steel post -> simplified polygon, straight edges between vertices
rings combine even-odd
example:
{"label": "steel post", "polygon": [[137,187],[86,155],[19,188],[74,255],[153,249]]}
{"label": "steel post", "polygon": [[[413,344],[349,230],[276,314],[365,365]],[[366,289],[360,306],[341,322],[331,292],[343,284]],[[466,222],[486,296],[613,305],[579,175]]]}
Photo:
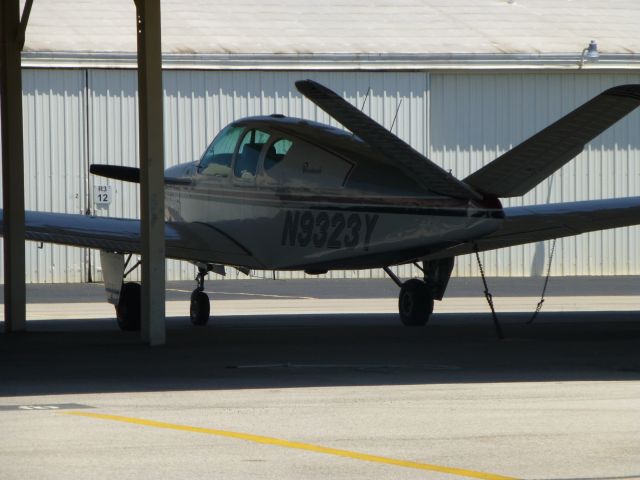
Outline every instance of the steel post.
{"label": "steel post", "polygon": [[25,258],[25,240],[23,130],[22,109],[20,0],[2,0],[0,10],[1,69],[0,74],[0,117],[2,133],[3,234],[4,238],[4,294],[5,332],[11,332],[26,330]]}
{"label": "steel post", "polygon": [[163,100],[161,50],[161,27],[160,0],[135,0],[137,13],[138,77],[140,171],[141,232],[142,240],[142,295],[141,316],[142,338],[151,345],[161,345],[165,343],[165,249],[164,226],[164,163],[163,140]]}

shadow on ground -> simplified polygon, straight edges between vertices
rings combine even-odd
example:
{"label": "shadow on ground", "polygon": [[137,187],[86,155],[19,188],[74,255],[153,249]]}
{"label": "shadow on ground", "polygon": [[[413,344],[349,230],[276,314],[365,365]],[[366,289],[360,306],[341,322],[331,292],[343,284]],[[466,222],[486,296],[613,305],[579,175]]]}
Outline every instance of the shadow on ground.
{"label": "shadow on ground", "polygon": [[118,332],[114,320],[51,320],[29,322],[29,333],[0,334],[0,396],[140,391],[199,390],[354,385],[379,385],[531,381],[640,380],[640,315],[635,312],[593,312],[589,313],[543,313],[534,325],[525,325],[528,314],[503,314],[507,339],[498,342],[488,315],[438,314],[426,328],[408,328],[398,325],[397,315],[331,315],[239,316],[219,318],[207,327],[193,328],[185,317],[168,319],[167,346],[151,348],[141,343],[138,334]]}

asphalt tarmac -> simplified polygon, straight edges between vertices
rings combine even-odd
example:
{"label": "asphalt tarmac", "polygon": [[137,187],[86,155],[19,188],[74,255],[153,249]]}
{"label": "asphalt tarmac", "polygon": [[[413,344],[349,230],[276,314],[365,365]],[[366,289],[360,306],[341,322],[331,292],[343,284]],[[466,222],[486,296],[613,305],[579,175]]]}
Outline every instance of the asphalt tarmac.
{"label": "asphalt tarmac", "polygon": [[[185,317],[168,318],[167,346],[156,348],[146,347],[135,333],[120,333],[112,319],[55,320],[66,313],[47,300],[51,319],[29,321],[29,334],[0,334],[0,478],[153,478],[298,479],[302,478],[485,479],[639,479],[640,467],[640,315],[636,308],[621,312],[596,308],[577,313],[544,311],[532,325],[525,324],[530,313],[500,313],[507,339],[498,341],[486,311],[436,314],[425,328],[402,328],[395,313],[337,313],[249,315],[225,314],[203,328],[194,328]],[[303,297],[331,299],[346,292],[361,300],[396,296],[395,286],[384,295],[382,283],[367,287],[343,283],[337,291],[314,282],[284,282],[288,302],[304,301]],[[567,280],[564,292],[585,297],[606,294],[606,286],[619,282],[615,298],[629,298],[640,286],[626,278],[579,288]],[[284,291],[226,281],[207,288],[255,301],[265,295],[281,295]],[[525,296],[535,305],[535,294],[512,283],[513,301]],[[188,297],[190,285],[171,285],[175,301]],[[50,296],[61,299],[60,308],[68,309],[67,295],[74,295],[71,286]]]}
{"label": "asphalt tarmac", "polygon": [[[253,279],[241,280],[207,280],[204,285],[207,291],[220,299],[239,299],[262,298],[270,296],[297,298],[324,298],[331,299],[354,298],[397,298],[399,288],[389,279],[319,279],[291,280]],[[640,276],[613,276],[611,277],[550,277],[546,296],[613,296],[640,295]],[[34,303],[104,302],[105,297],[103,283],[86,283],[84,284],[27,284],[27,302]],[[544,286],[544,277],[509,278],[501,277],[489,277],[487,281],[491,292],[497,297],[538,297]],[[446,293],[446,298],[483,296],[484,287],[481,278],[451,278]],[[195,286],[195,281],[167,281],[167,301],[188,299]],[[0,302],[3,302],[4,291],[0,288]]]}

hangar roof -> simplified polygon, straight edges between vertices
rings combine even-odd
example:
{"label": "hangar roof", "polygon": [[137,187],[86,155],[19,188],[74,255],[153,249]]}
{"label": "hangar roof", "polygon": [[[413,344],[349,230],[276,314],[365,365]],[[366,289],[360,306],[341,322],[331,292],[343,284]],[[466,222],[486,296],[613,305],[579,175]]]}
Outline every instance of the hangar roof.
{"label": "hangar roof", "polygon": [[[307,68],[315,62],[339,64],[421,63],[469,66],[495,63],[574,64],[591,39],[596,40],[602,56],[600,66],[640,64],[640,1],[631,0],[452,0],[161,0],[163,50],[166,64],[172,62],[178,65],[217,63],[237,66],[301,62]],[[136,49],[135,28],[135,8],[133,0],[35,0],[26,34],[25,61],[100,61],[104,63],[129,63]]]}

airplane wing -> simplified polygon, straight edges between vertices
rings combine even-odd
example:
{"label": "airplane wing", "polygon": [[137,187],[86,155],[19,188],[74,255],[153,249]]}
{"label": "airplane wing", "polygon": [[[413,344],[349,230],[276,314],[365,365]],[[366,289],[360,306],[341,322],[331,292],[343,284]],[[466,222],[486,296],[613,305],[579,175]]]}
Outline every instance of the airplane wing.
{"label": "airplane wing", "polygon": [[[27,240],[98,249],[116,252],[141,253],[140,220],[57,213],[26,211],[25,216],[25,236]],[[167,222],[165,226],[166,254],[168,258],[232,265],[246,265],[255,263],[255,259],[248,250],[223,232],[207,224],[179,222]],[[4,225],[2,209],[0,211],[0,226]]]}
{"label": "airplane wing", "polygon": [[[503,226],[497,231],[475,241],[479,251],[484,251],[575,235],[582,233],[613,228],[640,224],[640,197],[552,204],[504,208],[505,216]],[[456,246],[427,257],[427,260],[473,253],[475,248],[472,242]]]}
{"label": "airplane wing", "polygon": [[373,148],[383,154],[389,164],[401,168],[424,187],[430,191],[443,195],[464,199],[481,198],[474,190],[415,150],[409,145],[393,134],[338,95],[322,85],[311,80],[304,80],[295,82],[297,90]]}
{"label": "airplane wing", "polygon": [[586,144],[605,130],[631,112],[640,105],[640,85],[631,84],[610,88],[528,139],[469,176],[463,180],[478,191],[498,197],[511,197],[524,195],[539,183],[580,153]]}

